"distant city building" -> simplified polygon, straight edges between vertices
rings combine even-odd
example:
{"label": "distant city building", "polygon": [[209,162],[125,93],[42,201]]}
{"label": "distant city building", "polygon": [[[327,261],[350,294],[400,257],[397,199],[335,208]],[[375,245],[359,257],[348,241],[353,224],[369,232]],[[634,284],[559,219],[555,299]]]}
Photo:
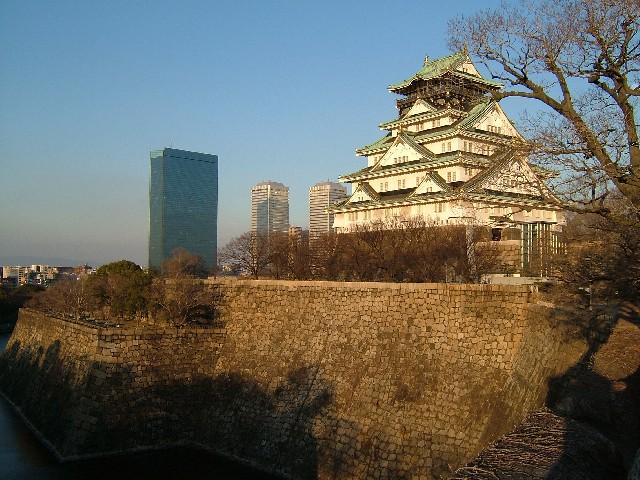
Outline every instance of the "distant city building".
{"label": "distant city building", "polygon": [[3,282],[10,285],[15,286],[23,285],[28,283],[29,274],[31,270],[30,271],[30,267],[24,266],[3,266]]}
{"label": "distant city building", "polygon": [[[72,267],[57,267],[39,264],[27,266],[14,266],[6,265],[1,267],[1,283],[7,285],[15,287],[28,284],[46,286],[58,278],[64,272],[65,268],[74,268]],[[83,266],[87,269],[85,273],[91,273],[92,269],[88,266]]]}
{"label": "distant city building", "polygon": [[209,268],[216,267],[217,258],[218,165],[218,156],[169,148],[160,149],[150,153],[150,182],[149,193],[150,215],[149,254],[149,268],[159,269],[163,263],[175,249],[180,247],[202,257]]}
{"label": "distant city building", "polygon": [[303,232],[303,228],[299,226],[290,226],[288,230],[288,236],[291,238],[297,238],[301,237]]}
{"label": "distant city building", "polygon": [[251,232],[268,235],[272,233],[287,233],[289,226],[289,212],[288,187],[281,183],[271,181],[267,181],[256,184],[251,190]]}
{"label": "distant city building", "polygon": [[310,188],[309,193],[309,234],[311,238],[327,233],[333,228],[334,216],[334,212],[326,210],[329,207],[348,198],[347,189],[339,183],[326,181],[318,183]]}

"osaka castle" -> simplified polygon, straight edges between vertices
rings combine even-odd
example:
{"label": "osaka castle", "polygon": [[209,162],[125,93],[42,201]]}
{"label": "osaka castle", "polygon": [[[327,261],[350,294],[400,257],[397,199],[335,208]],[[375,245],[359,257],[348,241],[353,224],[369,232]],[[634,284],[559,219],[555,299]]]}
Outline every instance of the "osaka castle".
{"label": "osaka castle", "polygon": [[521,148],[514,148],[526,142],[490,94],[503,86],[481,76],[466,52],[462,52],[434,60],[425,59],[424,64],[414,75],[387,88],[399,97],[396,102],[399,117],[379,124],[385,133],[381,138],[356,150],[356,154],[366,158],[366,168],[340,176],[339,181],[353,184],[350,198],[329,208],[334,215],[334,228],[340,232],[347,232],[364,223],[379,222],[392,218],[420,218],[432,224],[471,224],[489,227],[494,240],[518,240],[524,264],[534,244],[541,237],[560,230],[564,217],[559,201],[544,183],[553,174],[530,164]]}

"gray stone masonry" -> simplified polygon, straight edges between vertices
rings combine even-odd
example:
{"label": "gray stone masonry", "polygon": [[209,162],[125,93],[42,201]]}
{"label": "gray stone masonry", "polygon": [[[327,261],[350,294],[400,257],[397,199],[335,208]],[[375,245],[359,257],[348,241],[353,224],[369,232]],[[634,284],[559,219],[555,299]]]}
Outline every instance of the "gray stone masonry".
{"label": "gray stone masonry", "polygon": [[486,445],[514,427],[546,398],[547,380],[573,364],[585,347],[559,327],[552,308],[539,302],[535,286],[209,280],[222,295],[220,310],[223,328],[146,329],[93,327],[50,317],[24,309],[0,365],[0,387],[65,458],[178,444],[195,444],[289,478],[435,478],[469,461]]}

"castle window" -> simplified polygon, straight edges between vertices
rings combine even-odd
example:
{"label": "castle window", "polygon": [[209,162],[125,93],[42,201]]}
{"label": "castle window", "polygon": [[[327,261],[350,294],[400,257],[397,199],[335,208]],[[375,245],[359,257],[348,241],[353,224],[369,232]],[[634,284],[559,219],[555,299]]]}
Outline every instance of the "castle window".
{"label": "castle window", "polygon": [[450,152],[451,150],[451,142],[447,142],[447,152]]}
{"label": "castle window", "polygon": [[418,186],[420,182],[421,177],[420,176],[416,176],[415,179],[415,185]]}
{"label": "castle window", "polygon": [[388,189],[388,182],[384,182],[384,191],[387,191]]}
{"label": "castle window", "polygon": [[452,177],[452,181],[455,182],[456,180],[456,172],[454,171],[451,176]]}
{"label": "castle window", "polygon": [[385,185],[381,182],[380,181],[380,186],[379,191],[383,192],[381,191],[383,191],[383,186]]}
{"label": "castle window", "polygon": [[442,142],[441,147],[441,153],[444,153],[445,151],[445,144],[446,143]]}
{"label": "castle window", "polygon": [[402,179],[402,188],[405,188],[405,179]]}
{"label": "castle window", "polygon": [[447,182],[451,182],[452,180],[451,181],[452,175],[451,177],[451,172],[447,172]]}

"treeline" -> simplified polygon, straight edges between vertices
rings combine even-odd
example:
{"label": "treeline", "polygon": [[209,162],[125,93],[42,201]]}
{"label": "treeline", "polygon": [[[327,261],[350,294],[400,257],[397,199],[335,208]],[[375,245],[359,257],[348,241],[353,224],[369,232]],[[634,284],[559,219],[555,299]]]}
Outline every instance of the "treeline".
{"label": "treeline", "polygon": [[25,305],[33,296],[44,290],[44,287],[33,285],[22,285],[16,288],[10,288],[0,284],[0,332],[4,330],[5,326],[14,324],[17,319],[19,309]]}
{"label": "treeline", "polygon": [[[491,231],[482,227],[433,225],[417,221],[404,222],[392,221],[363,225],[347,234],[330,234],[310,239],[302,235],[273,235],[269,238],[248,233],[234,239],[219,252],[219,260],[234,273],[259,278],[407,282],[478,282],[486,273],[507,273],[514,266],[505,260],[502,242],[491,241]],[[208,275],[202,259],[179,248],[163,265],[161,272],[146,272],[135,263],[124,260],[101,266],[95,274],[77,280],[62,280],[40,293],[16,289],[10,302],[14,311],[35,293],[28,306],[78,319],[88,318],[100,322],[134,322],[178,326],[194,323],[215,323],[221,299],[215,286],[205,284],[198,279]],[[636,302],[640,295],[640,217],[624,210],[614,221],[595,216],[580,215],[570,218],[561,239],[564,245],[559,254],[548,259],[546,269],[556,285],[554,289],[557,300],[591,311],[596,304],[604,304],[616,299]],[[6,292],[0,290],[0,307],[7,298]]]}
{"label": "treeline", "polygon": [[[563,233],[563,240],[566,245],[566,252],[554,260],[554,279],[564,287],[561,293],[579,298],[582,304],[591,309],[597,304],[605,304],[613,300],[631,301],[640,310],[640,214],[634,209],[615,204],[607,218],[593,214],[571,215]],[[635,320],[640,323],[640,317]]]}
{"label": "treeline", "polygon": [[490,232],[485,228],[468,226],[436,225],[418,219],[405,221],[395,219],[360,225],[348,233],[342,234],[332,233],[310,238],[303,236],[278,233],[267,236],[248,232],[232,240],[220,251],[219,258],[223,265],[237,274],[246,274],[255,278],[266,277],[281,279],[311,279],[357,281],[422,282],[478,282],[483,274],[508,271],[510,267],[505,265],[496,242],[490,242]]}
{"label": "treeline", "polygon": [[78,280],[60,280],[28,301],[26,306],[57,315],[100,322],[113,323],[135,322],[141,324],[169,325],[179,327],[191,323],[214,323],[216,319],[219,296],[216,288],[205,284],[197,279],[208,274],[202,258],[192,254],[183,249],[176,249],[168,260],[163,264],[161,272],[146,272],[138,265],[130,261],[122,260],[101,266],[95,274],[82,277]]}

